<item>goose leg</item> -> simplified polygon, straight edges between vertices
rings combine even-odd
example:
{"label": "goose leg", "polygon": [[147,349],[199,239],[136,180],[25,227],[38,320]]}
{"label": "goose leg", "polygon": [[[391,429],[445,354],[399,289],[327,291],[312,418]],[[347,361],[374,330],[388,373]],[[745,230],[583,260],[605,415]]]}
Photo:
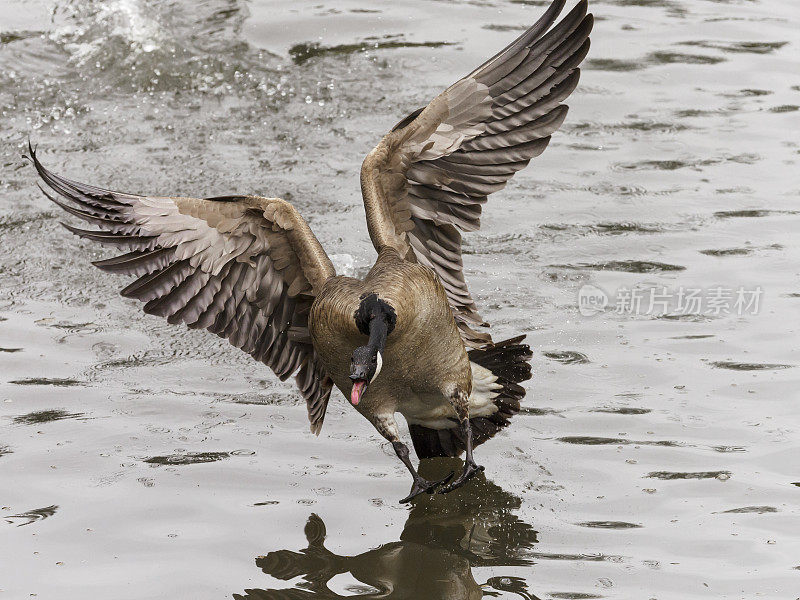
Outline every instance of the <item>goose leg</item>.
{"label": "goose leg", "polygon": [[398,457],[403,462],[410,472],[413,478],[413,482],[412,487],[408,495],[399,501],[401,503],[406,503],[422,493],[432,494],[438,486],[445,484],[453,477],[454,473],[452,472],[444,478],[440,480],[431,482],[420,476],[410,460],[408,447],[401,440],[394,440],[392,444]]}
{"label": "goose leg", "polygon": [[407,496],[400,500],[400,503],[407,503],[415,497],[423,493],[432,494],[438,486],[445,484],[453,477],[454,473],[452,472],[446,477],[440,480],[431,482],[420,476],[411,461],[408,447],[400,439],[393,416],[387,416],[379,417],[377,416],[370,419],[375,427],[387,440],[391,442],[396,454],[410,472],[413,478],[413,482],[411,490]]}
{"label": "goose leg", "polygon": [[483,471],[484,467],[475,463],[473,456],[473,436],[471,424],[469,417],[468,404],[468,398],[463,394],[458,394],[450,400],[456,410],[464,436],[466,449],[465,463],[463,471],[459,477],[451,483],[441,488],[439,492],[443,494],[447,493],[461,486],[476,474]]}

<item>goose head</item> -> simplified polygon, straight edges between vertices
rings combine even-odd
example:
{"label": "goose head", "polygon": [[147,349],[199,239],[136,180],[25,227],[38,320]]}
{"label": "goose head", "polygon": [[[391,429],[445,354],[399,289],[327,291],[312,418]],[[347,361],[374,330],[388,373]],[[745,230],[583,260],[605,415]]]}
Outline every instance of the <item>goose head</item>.
{"label": "goose head", "polygon": [[359,403],[368,386],[379,376],[383,365],[382,351],[386,344],[386,339],[396,325],[396,312],[389,303],[381,299],[374,293],[361,295],[359,306],[353,316],[356,326],[362,334],[370,336],[367,344],[356,348],[351,356],[350,378],[353,383],[350,401],[355,407]]}
{"label": "goose head", "polygon": [[369,346],[361,346],[354,350],[351,360],[351,367],[350,378],[353,383],[351,395],[351,402],[354,406],[358,404],[367,386],[373,382],[379,375],[382,367],[382,356],[380,351]]}

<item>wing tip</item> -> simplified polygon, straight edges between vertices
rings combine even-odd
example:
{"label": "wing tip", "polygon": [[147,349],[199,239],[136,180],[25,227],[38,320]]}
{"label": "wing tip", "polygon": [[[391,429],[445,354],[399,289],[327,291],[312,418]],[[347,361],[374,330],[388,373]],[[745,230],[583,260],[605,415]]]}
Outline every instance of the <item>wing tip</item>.
{"label": "wing tip", "polygon": [[[70,200],[75,200],[63,189],[58,189],[61,185],[67,190],[71,189],[64,178],[48,170],[39,160],[37,154],[38,144],[35,148],[29,139],[28,141],[29,157],[41,180],[53,191],[61,196]],[[47,197],[64,208],[59,202],[56,202],[39,184],[39,187]]]}
{"label": "wing tip", "polygon": [[46,175],[50,173],[47,171],[39,160],[37,155],[38,143],[35,147],[29,137],[28,140],[28,155],[26,158],[31,161],[39,176],[47,183],[49,187],[52,187],[47,180]]}
{"label": "wing tip", "polygon": [[59,221],[59,224],[71,233],[79,237],[83,238],[83,234],[85,231],[71,225],[63,221]]}

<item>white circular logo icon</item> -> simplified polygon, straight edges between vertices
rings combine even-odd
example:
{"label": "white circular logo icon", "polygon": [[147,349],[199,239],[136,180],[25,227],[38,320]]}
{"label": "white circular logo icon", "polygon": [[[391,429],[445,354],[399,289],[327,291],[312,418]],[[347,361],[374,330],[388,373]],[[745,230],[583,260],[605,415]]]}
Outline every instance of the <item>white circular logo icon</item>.
{"label": "white circular logo icon", "polygon": [[578,296],[578,308],[581,315],[586,316],[592,316],[604,310],[609,302],[609,298],[606,292],[602,289],[596,286],[590,284],[586,284],[579,289]]}

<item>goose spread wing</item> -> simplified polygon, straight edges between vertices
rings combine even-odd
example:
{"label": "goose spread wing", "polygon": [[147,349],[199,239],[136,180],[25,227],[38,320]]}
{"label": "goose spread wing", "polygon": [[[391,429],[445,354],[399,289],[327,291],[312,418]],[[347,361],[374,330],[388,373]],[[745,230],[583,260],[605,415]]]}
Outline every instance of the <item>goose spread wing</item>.
{"label": "goose spread wing", "polygon": [[542,153],[566,116],[567,106],[562,104],[579,82],[579,65],[588,51],[593,18],[583,0],[557,24],[553,26],[564,5],[564,0],[555,0],[536,23],[502,51],[439,95],[429,104],[405,117],[369,154],[362,165],[361,180],[370,237],[378,251],[387,246],[397,249],[401,255],[434,269],[443,284],[466,344],[478,347],[492,340],[487,334],[474,331],[470,326],[485,325],[469,292],[463,274],[460,232],[479,229],[481,209],[489,194],[502,189],[515,172],[525,167],[531,159]]}
{"label": "goose spread wing", "polygon": [[306,402],[312,432],[319,434],[333,383],[315,352],[308,332],[308,315],[314,298],[327,278],[336,274],[333,265],[311,229],[292,205],[280,199],[251,196],[235,196],[205,199],[149,197],[120,193],[68,180],[46,170],[30,147],[31,158],[43,182],[70,203],[64,203],[41,188],[47,197],[66,211],[98,227],[92,231],[63,224],[68,230],[84,238],[128,251],[124,254],[92,263],[104,271],[137,276],[136,280],[122,290],[121,295],[145,301],[144,312],[165,317],[169,323],[208,329],[268,366],[283,380],[296,373],[296,382]]}

